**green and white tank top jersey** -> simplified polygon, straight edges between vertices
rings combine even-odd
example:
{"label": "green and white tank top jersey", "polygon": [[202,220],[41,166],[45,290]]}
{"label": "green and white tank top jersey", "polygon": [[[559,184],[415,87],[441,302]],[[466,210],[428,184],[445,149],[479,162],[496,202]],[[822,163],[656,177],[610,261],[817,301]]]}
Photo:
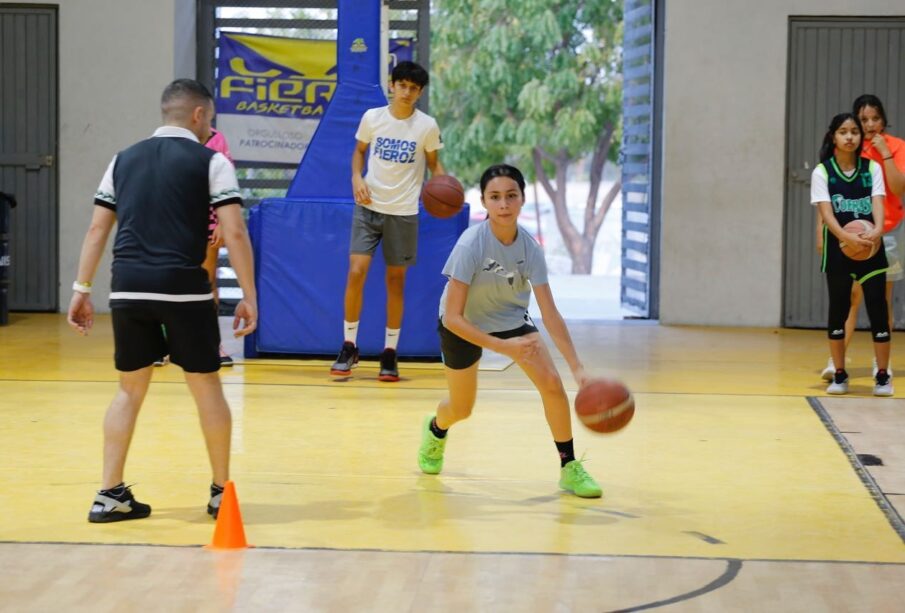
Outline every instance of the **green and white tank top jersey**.
{"label": "green and white tank top jersey", "polygon": [[[485,221],[469,228],[460,236],[441,273],[450,279],[455,279],[469,286],[464,315],[467,320],[484,332],[500,332],[515,329],[530,321],[527,313],[532,287],[548,283],[546,263],[541,248],[525,229],[519,227],[515,241],[510,245],[504,245],[493,235],[489,222]],[[447,283],[440,300],[439,316],[443,320],[449,283]]]}

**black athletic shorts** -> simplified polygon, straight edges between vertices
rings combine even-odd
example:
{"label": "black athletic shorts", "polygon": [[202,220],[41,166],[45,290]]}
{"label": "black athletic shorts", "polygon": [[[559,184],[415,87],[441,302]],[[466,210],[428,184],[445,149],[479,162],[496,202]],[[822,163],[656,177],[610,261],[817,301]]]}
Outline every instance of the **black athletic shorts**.
{"label": "black athletic shorts", "polygon": [[[441,355],[444,365],[455,370],[465,369],[476,363],[482,356],[482,348],[458,336],[446,328],[440,319],[438,323],[438,332],[440,337]],[[522,336],[532,333],[538,332],[537,328],[530,324],[526,323],[518,328],[506,331],[489,333],[498,338],[505,339]]]}
{"label": "black athletic shorts", "polygon": [[220,338],[216,307],[213,300],[181,303],[144,301],[126,306],[117,305],[111,308],[115,348],[115,365],[117,370],[125,372],[133,371],[149,366],[166,355],[170,355],[170,361],[180,366],[187,372],[205,373],[218,371],[220,367],[219,350]]}

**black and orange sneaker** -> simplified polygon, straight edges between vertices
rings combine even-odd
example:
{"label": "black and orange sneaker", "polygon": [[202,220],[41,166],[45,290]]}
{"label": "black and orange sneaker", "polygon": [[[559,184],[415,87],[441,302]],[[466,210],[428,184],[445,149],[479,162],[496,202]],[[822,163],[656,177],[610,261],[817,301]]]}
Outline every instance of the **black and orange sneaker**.
{"label": "black and orange sneaker", "polygon": [[398,370],[397,357],[397,353],[395,349],[389,348],[385,348],[380,357],[380,369],[378,377],[378,381],[391,382],[396,382],[400,379]]}
{"label": "black and orange sneaker", "polygon": [[331,375],[338,376],[349,376],[353,367],[357,366],[359,359],[359,350],[352,342],[345,341],[338,356],[331,368]]}

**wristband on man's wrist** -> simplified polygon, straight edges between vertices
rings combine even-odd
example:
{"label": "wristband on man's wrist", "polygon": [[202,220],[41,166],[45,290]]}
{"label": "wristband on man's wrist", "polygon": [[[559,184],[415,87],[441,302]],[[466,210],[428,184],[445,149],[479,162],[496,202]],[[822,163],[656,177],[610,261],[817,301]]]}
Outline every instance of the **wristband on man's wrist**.
{"label": "wristband on man's wrist", "polygon": [[90,294],[92,290],[91,282],[84,282],[74,281],[72,288],[73,290],[81,293]]}

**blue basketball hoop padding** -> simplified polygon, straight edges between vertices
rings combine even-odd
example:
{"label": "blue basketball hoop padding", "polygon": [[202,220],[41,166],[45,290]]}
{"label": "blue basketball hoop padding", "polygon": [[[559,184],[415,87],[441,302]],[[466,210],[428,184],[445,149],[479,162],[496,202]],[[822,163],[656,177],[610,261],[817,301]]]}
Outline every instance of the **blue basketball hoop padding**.
{"label": "blue basketball hoop padding", "polygon": [[[338,86],[305,154],[285,198],[264,200],[250,211],[249,228],[254,252],[259,311],[258,330],[245,338],[245,356],[251,358],[266,354],[330,355],[337,353],[342,343],[344,292],[348,272],[350,229],[354,204],[351,185],[351,159],[358,125],[365,110],[388,104],[380,86],[380,10],[381,0],[340,0],[338,15]],[[440,221],[420,211],[417,264],[408,271],[405,292],[405,309],[398,353],[400,357],[434,359],[440,356],[436,327],[440,296],[446,280],[440,272],[459,235],[468,227],[469,211],[467,204],[455,217]],[[362,355],[377,355],[383,350],[386,315],[385,267],[381,250],[377,249],[365,284],[358,342]]]}

